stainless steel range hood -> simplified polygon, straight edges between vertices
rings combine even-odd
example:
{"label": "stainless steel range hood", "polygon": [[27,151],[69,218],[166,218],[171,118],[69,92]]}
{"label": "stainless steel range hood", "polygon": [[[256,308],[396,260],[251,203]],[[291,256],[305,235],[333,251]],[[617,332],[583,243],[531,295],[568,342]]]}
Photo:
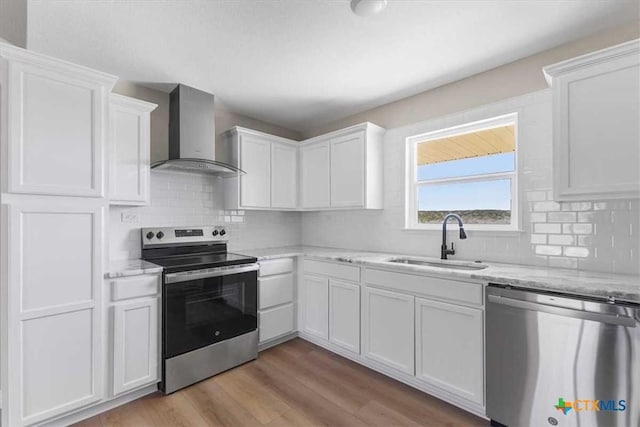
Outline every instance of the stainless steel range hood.
{"label": "stainless steel range hood", "polygon": [[215,132],[214,109],[214,95],[183,85],[179,85],[170,93],[169,132],[169,159],[152,164],[151,168],[157,170],[171,170],[204,174],[226,177],[236,176],[246,173],[235,166],[215,161]]}

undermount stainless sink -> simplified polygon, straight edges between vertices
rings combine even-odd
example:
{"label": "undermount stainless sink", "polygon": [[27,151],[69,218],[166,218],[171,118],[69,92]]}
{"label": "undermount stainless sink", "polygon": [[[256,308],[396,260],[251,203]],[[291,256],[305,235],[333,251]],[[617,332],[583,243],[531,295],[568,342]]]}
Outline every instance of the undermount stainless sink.
{"label": "undermount stainless sink", "polygon": [[387,262],[402,264],[423,266],[447,269],[464,270],[480,270],[488,267],[489,265],[478,262],[470,262],[446,260],[426,259],[406,257],[400,257],[396,258],[387,259]]}

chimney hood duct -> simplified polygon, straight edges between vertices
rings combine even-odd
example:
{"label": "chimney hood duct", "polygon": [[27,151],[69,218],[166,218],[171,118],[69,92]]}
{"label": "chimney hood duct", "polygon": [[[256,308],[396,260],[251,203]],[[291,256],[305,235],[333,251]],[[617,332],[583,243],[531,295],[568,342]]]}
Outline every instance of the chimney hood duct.
{"label": "chimney hood duct", "polygon": [[215,137],[214,106],[214,95],[183,85],[178,85],[170,94],[169,129],[169,159],[153,163],[150,168],[158,170],[170,170],[203,174],[226,177],[232,177],[246,173],[233,165],[215,161]]}

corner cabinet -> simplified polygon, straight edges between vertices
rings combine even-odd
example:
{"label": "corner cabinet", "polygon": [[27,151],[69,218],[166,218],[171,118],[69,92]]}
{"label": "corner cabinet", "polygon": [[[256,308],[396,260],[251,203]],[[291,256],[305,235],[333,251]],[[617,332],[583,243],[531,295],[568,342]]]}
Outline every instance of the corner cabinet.
{"label": "corner cabinet", "polygon": [[220,161],[234,165],[245,171],[246,175],[225,179],[225,206],[229,209],[295,210],[297,206],[297,196],[298,192],[297,181],[297,162],[298,158],[297,149],[298,142],[252,130],[239,127],[235,127],[223,133],[221,142],[216,145],[216,159]]}
{"label": "corner cabinet", "polygon": [[371,123],[364,123],[304,141],[300,149],[301,165],[300,177],[301,187],[301,209],[306,210],[343,209],[383,209],[383,141],[384,129]]}
{"label": "corner cabinet", "polygon": [[640,198],[640,40],[629,42],[572,59],[543,68],[553,93],[554,193],[556,200],[562,201]]}
{"label": "corner cabinet", "polygon": [[110,98],[109,119],[109,199],[111,205],[137,205],[141,206],[149,204],[150,152],[150,114],[158,105],[116,94],[111,94]]}

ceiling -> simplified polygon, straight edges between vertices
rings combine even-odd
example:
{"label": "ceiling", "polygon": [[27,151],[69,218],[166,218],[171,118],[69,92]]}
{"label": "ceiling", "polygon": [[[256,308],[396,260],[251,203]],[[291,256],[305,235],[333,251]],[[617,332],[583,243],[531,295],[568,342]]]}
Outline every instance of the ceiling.
{"label": "ceiling", "polygon": [[218,102],[227,109],[298,131],[302,131],[475,74],[601,30],[638,19],[638,0],[518,0],[450,0],[446,1],[392,0],[382,14],[366,20],[351,13],[348,0],[202,0],[196,1],[140,0],[118,1],[94,0],[28,0],[28,48],[112,73],[124,79],[146,84],[179,82],[214,93]]}

